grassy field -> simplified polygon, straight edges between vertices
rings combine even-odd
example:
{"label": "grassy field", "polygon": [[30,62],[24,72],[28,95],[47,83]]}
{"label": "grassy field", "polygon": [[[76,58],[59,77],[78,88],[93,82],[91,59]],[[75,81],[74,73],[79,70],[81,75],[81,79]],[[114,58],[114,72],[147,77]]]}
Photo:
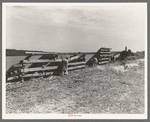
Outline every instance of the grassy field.
{"label": "grassy field", "polygon": [[80,71],[76,71],[72,72],[68,75],[62,76],[52,76],[45,78],[31,79],[30,81],[18,82],[10,83],[6,85],[6,113],[38,113],[45,113],[66,114],[70,113],[83,114],[98,114],[102,113],[107,114],[105,113],[120,114],[144,114],[144,83],[145,85],[144,78],[144,59],[138,59],[134,60],[128,60],[126,66],[128,66],[125,71],[123,65],[119,62],[114,63],[96,67],[92,68],[87,67],[87,68]]}

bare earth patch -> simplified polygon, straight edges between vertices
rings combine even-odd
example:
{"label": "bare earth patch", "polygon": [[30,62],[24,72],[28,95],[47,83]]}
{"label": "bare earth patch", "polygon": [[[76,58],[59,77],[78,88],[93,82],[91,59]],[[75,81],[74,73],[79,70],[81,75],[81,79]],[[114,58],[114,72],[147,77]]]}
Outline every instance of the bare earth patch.
{"label": "bare earth patch", "polygon": [[33,79],[29,81],[11,83],[6,85],[6,113],[37,113],[41,113],[48,114],[46,113],[65,114],[71,113],[82,114],[97,114],[101,113],[124,114],[144,114],[144,60],[137,59],[139,60],[130,61],[125,65],[129,65],[125,71],[123,66],[118,64],[109,64],[104,66],[100,66],[95,68],[87,68],[81,71],[74,71],[68,75],[62,76],[51,76],[48,78],[43,78]]}

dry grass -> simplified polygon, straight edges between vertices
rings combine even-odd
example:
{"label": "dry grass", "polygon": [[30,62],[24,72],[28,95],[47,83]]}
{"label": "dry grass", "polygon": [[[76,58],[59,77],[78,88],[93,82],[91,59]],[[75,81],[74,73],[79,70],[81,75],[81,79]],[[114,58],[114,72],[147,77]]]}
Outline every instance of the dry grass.
{"label": "dry grass", "polygon": [[125,71],[123,66],[118,63],[111,64],[94,68],[87,68],[81,71],[74,71],[68,75],[62,76],[51,76],[46,79],[41,78],[33,79],[29,81],[12,83],[6,85],[6,113],[57,113],[66,114],[70,113],[93,114],[103,113],[132,114],[140,114],[144,113],[144,61],[140,60],[136,60],[127,62],[129,66]]}

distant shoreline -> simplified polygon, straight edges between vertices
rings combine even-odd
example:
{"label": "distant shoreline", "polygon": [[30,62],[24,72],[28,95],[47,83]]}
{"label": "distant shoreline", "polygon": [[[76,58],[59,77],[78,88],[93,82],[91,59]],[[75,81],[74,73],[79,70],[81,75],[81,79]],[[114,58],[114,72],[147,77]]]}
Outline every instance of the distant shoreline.
{"label": "distant shoreline", "polygon": [[[10,49],[6,49],[6,56],[25,56],[29,55],[24,52],[45,52],[47,51],[42,51],[28,50],[22,50]],[[67,54],[68,55],[72,55],[76,53],[80,53],[79,52],[65,52],[59,53],[61,52],[55,52],[57,53],[65,55]],[[81,53],[90,54],[94,54],[97,52],[81,52]],[[112,51],[112,53],[118,53],[122,51],[120,51]],[[51,53],[55,53],[53,52],[48,52]]]}
{"label": "distant shoreline", "polygon": [[[42,51],[28,50],[22,50],[10,49],[6,49],[6,56],[25,56],[29,55],[24,52],[45,52],[47,51]],[[56,53],[62,54],[66,55],[65,54],[71,55],[77,53],[78,53],[80,52],[65,52],[59,53],[61,52],[55,52]],[[92,54],[97,53],[95,52],[81,52],[81,53]],[[54,53],[54,52],[49,52],[50,53]]]}

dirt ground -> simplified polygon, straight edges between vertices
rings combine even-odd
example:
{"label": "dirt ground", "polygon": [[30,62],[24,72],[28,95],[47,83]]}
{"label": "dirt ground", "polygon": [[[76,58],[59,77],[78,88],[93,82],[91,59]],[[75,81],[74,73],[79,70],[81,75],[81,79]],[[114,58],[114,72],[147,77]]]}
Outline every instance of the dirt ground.
{"label": "dirt ground", "polygon": [[46,114],[44,113],[65,114],[73,113],[80,114],[101,114],[99,113],[108,114],[144,114],[144,84],[145,86],[144,77],[144,59],[134,60],[128,61],[126,65],[126,69],[123,68],[125,67],[118,62],[92,68],[87,67],[87,68],[80,71],[74,71],[69,73],[69,75],[61,76],[52,76],[45,78],[32,79],[28,81],[10,83],[6,85],[6,114],[24,113],[41,113]]}

